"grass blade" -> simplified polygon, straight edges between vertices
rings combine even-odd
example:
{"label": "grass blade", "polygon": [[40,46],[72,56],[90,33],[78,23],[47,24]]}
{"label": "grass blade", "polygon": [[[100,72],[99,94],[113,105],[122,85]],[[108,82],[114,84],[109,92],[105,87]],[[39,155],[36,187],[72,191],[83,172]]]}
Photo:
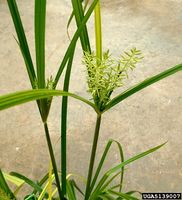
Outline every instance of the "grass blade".
{"label": "grass blade", "polygon": [[103,112],[104,112],[109,109],[116,105],[128,97],[139,91],[152,84],[173,74],[182,70],[182,64],[179,64],[159,74],[147,79],[131,88],[120,94],[111,100],[106,106]]}
{"label": "grass blade", "polygon": [[67,188],[66,186],[67,190],[67,195],[69,200],[76,200],[76,198],[74,188],[72,184],[71,180],[67,180]]}
{"label": "grass blade", "polygon": [[122,199],[131,200],[140,200],[138,199],[137,198],[130,195],[119,192],[117,192],[113,190],[108,190],[109,193],[116,195],[122,198]]}
{"label": "grass blade", "polygon": [[42,192],[42,188],[37,184],[25,176],[16,172],[11,172],[10,175],[14,176],[24,181],[33,188],[37,191],[41,193]]}
{"label": "grass blade", "polygon": [[84,98],[79,96],[72,93],[66,92],[59,90],[58,90],[38,89],[36,90],[29,90],[13,93],[6,95],[2,95],[0,98],[0,110],[3,110],[14,106],[38,99],[42,99],[54,96],[69,96],[79,100],[87,104],[93,108],[97,112],[99,112],[93,103]]}
{"label": "grass blade", "polygon": [[[67,163],[67,159],[66,155],[67,149],[66,150],[67,146],[66,134],[67,130],[67,115],[68,101],[68,97],[66,96],[64,96],[62,100],[61,120],[61,169],[62,183],[62,187],[63,195],[67,194],[66,193],[66,189],[67,183],[66,185],[66,180],[67,168],[66,170]],[[67,67],[65,77],[63,90],[67,92],[69,90],[69,86],[71,71],[73,59],[74,54],[75,46],[74,47],[73,52],[71,56],[70,57]],[[75,44],[76,46],[76,43]]]}
{"label": "grass blade", "polygon": [[100,0],[99,0],[94,10],[95,16],[95,30],[96,46],[96,55],[99,60],[102,60],[102,36],[101,21],[100,5]]}
{"label": "grass blade", "polygon": [[80,188],[79,187],[74,180],[72,180],[72,184],[75,188],[75,190],[76,188],[78,192],[83,196],[84,196],[84,194]]}
{"label": "grass blade", "polygon": [[19,43],[19,46],[24,59],[27,70],[32,87],[33,88],[35,87],[35,83],[36,77],[34,68],[32,60],[29,49],[25,33],[20,16],[16,2],[16,0],[7,0],[9,8],[12,18],[17,35]]}
{"label": "grass blade", "polygon": [[46,0],[35,0],[35,39],[36,60],[37,72],[38,89],[39,88],[45,88],[45,30],[46,12]]}
{"label": "grass blade", "polygon": [[[34,22],[35,40],[35,44],[36,58],[37,78],[37,87],[41,89],[45,88],[45,44],[45,33],[46,13],[46,0],[35,0],[34,18]],[[42,120],[44,123],[47,119],[49,111],[48,104],[46,99],[44,99],[39,101],[38,100],[38,104]]]}
{"label": "grass blade", "polygon": [[[77,28],[79,28],[84,17],[84,12],[81,1],[79,0],[72,0],[72,3],[74,15],[76,20]],[[83,27],[82,32],[80,34],[80,38],[83,51],[86,51],[91,52],[91,49],[89,40],[88,33],[86,25],[84,26]]]}
{"label": "grass blade", "polygon": [[[74,11],[72,11],[67,23],[67,34],[70,39],[68,28],[69,30],[69,27],[74,16]],[[86,9],[88,5],[89,1],[90,0],[86,0],[85,3],[83,11],[85,12]],[[81,4],[83,1],[84,0],[81,0]]]}
{"label": "grass blade", "polygon": [[3,173],[4,178],[17,186],[19,186],[25,183],[24,182],[23,180],[16,177],[8,174],[4,172]]}
{"label": "grass blade", "polygon": [[98,196],[99,198],[99,200],[116,200],[115,197],[114,197],[111,195],[107,193],[103,193],[105,194],[102,194]]}
{"label": "grass blade", "polygon": [[49,177],[47,182],[44,187],[38,198],[38,200],[42,200],[45,196],[47,190],[48,192],[48,200],[51,200],[52,196],[52,182],[53,182],[55,178],[54,174],[52,174],[52,168],[51,170],[52,166],[51,161],[50,162]]}
{"label": "grass blade", "polygon": [[[110,139],[107,144],[101,159],[99,163],[98,167],[95,174],[90,187],[90,191],[92,191],[94,187],[100,172],[105,160],[108,153],[113,142],[115,142],[117,145],[120,153],[121,163],[124,162],[124,154],[121,146],[120,143],[114,140]],[[124,168],[123,167],[121,174],[120,186],[119,192],[120,190],[121,192],[121,190],[123,179]]]}
{"label": "grass blade", "polygon": [[77,41],[80,35],[80,34],[88,20],[94,9],[98,1],[99,0],[94,0],[86,13],[82,21],[82,22],[77,30],[74,35],[67,50],[63,59],[60,66],[54,81],[55,85],[55,88],[57,84],[61,75],[66,64],[69,58],[71,53],[72,53],[72,49]]}
{"label": "grass blade", "polygon": [[10,189],[7,183],[6,182],[6,181],[0,168],[0,189],[2,189],[4,193],[5,192],[8,196],[9,194],[11,198],[14,199],[15,199],[14,195]]}
{"label": "grass blade", "polygon": [[137,193],[141,195],[143,194],[139,191],[128,191],[130,192],[126,192],[126,194],[131,195]]}
{"label": "grass blade", "polygon": [[[44,183],[48,180],[49,176],[49,172],[45,174],[41,180],[37,182],[38,185],[42,187]],[[35,189],[32,193],[36,194],[37,192]]]}
{"label": "grass blade", "polygon": [[4,178],[17,186],[13,193],[15,194],[13,195],[16,195],[20,189],[21,189],[25,182],[22,180],[18,178],[3,172],[3,174]]}
{"label": "grass blade", "polygon": [[[114,176],[113,176],[104,184],[100,190],[103,191],[108,187],[117,176],[121,174],[122,171],[117,172]],[[111,188],[110,187],[110,189],[111,189]]]}
{"label": "grass blade", "polygon": [[[62,180],[62,189],[64,196],[66,193],[66,185],[67,187],[66,180],[66,162],[67,164],[66,155],[66,139],[67,119],[67,111],[68,101],[68,97],[63,97],[62,105],[61,130],[61,139],[62,137],[61,144],[61,154]],[[84,10],[83,12],[82,4],[80,0],[72,0],[72,4],[74,12],[75,20],[76,18],[77,27],[79,28],[84,17]],[[68,91],[69,89],[69,84],[71,72],[72,65],[75,48],[76,44],[76,40],[74,44],[73,42],[73,47],[72,47],[67,67],[64,83],[64,87],[63,89],[64,91]],[[80,33],[80,38],[83,51],[91,51],[90,46],[86,25],[84,25],[82,30]],[[71,16],[70,20],[71,22],[72,14]],[[68,24],[70,23],[69,21]]]}
{"label": "grass blade", "polygon": [[[105,187],[103,187],[103,186],[108,178],[114,173],[117,171],[122,169],[122,168],[130,163],[131,163],[141,158],[146,156],[151,153],[157,150],[166,144],[167,143],[164,143],[160,145],[148,150],[133,157],[127,160],[126,160],[120,164],[106,172],[101,179],[98,184],[94,191],[91,195],[89,199],[89,200],[93,200],[96,199],[97,196],[101,194],[101,193]],[[120,174],[118,173],[117,173],[118,175]],[[116,177],[115,174],[114,176]]]}

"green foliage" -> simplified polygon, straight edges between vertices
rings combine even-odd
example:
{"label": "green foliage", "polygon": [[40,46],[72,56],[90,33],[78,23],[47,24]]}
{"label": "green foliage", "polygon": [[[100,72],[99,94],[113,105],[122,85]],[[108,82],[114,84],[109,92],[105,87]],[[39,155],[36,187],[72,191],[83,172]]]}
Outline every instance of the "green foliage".
{"label": "green foliage", "polygon": [[122,86],[123,86],[123,82],[128,76],[128,70],[131,69],[133,70],[138,62],[140,62],[142,58],[141,56],[141,52],[135,48],[134,48],[129,52],[125,52],[125,55],[122,55],[120,59],[115,59],[110,55],[109,50],[103,54],[103,58],[102,60],[97,57],[93,52],[91,54],[87,52],[85,52],[83,62],[87,68],[88,75],[87,76],[87,80],[89,89],[88,90],[92,95],[95,103],[101,111],[102,110],[104,109],[106,105],[110,100],[111,95],[114,90]]}
{"label": "green foliage", "polygon": [[182,71],[182,64],[179,64],[166,70],[156,75],[146,79],[140,83],[130,88],[113,98],[107,105],[104,111],[104,112],[108,110],[116,105],[125,99],[139,91],[149,86],[154,83],[159,81],[178,72]]}
{"label": "green foliage", "polygon": [[35,16],[34,20],[35,20],[34,26],[35,34],[35,41],[36,59],[37,79],[38,84],[38,88],[45,88],[45,32],[46,14],[46,0],[35,0]]}
{"label": "green foliage", "polygon": [[30,90],[22,91],[0,96],[0,110],[2,110],[21,104],[32,101],[33,100],[42,99],[47,98],[53,96],[69,96],[81,101],[92,107],[94,109],[99,112],[93,103],[86,99],[77,95],[72,93],[66,92],[59,90],[38,89],[37,89],[35,90]]}
{"label": "green foliage", "polygon": [[13,200],[15,199],[15,197],[8,185],[2,172],[0,168],[0,185],[1,193],[0,193],[3,197],[7,197],[8,199],[8,197],[12,199]]}
{"label": "green foliage", "polygon": [[8,194],[4,192],[4,191],[0,186],[0,199],[3,200],[11,200],[10,195],[8,195]]}
{"label": "green foliage", "polygon": [[14,23],[14,27],[15,27],[18,39],[18,41],[17,41],[21,51],[22,55],[23,56],[26,67],[29,77],[32,87],[33,89],[34,87],[34,82],[36,79],[35,69],[34,68],[33,63],[30,52],[27,40],[24,29],[19,12],[18,7],[16,1],[17,0],[7,0],[7,1],[12,18],[12,19]]}
{"label": "green foliage", "polygon": [[[18,39],[16,39],[22,54],[33,90],[22,91],[6,95],[0,96],[0,110],[6,109],[21,104],[31,101],[36,100],[41,115],[50,156],[51,160],[51,166],[48,172],[40,181],[36,182],[21,174],[13,172],[9,176],[0,171],[0,199],[4,200],[15,199],[15,196],[19,190],[25,183],[32,187],[32,193],[24,198],[30,200],[36,199],[41,200],[45,199],[54,200],[78,200],[77,193],[78,191],[85,200],[120,200],[125,199],[132,200],[136,200],[135,193],[141,193],[134,191],[124,192],[122,189],[125,166],[161,148],[164,144],[155,147],[128,159],[124,159],[124,155],[122,147],[120,143],[114,140],[109,140],[105,148],[102,156],[94,174],[94,166],[102,117],[103,113],[115,106],[123,100],[150,85],[182,70],[182,64],[177,65],[154,76],[149,78],[125,91],[113,98],[111,98],[112,93],[118,88],[123,86],[124,80],[128,78],[129,70],[133,70],[138,62],[143,58],[140,51],[135,48],[133,48],[116,59],[110,55],[109,50],[102,54],[102,28],[100,6],[100,0],[93,0],[91,4],[88,4],[89,0],[85,0],[85,6],[83,0],[71,0],[73,11],[68,22],[68,27],[74,15],[77,28],[69,44],[56,75],[54,79],[51,77],[47,79],[45,75],[45,40],[46,18],[46,0],[35,0],[34,24],[35,36],[36,66],[36,73],[32,60],[26,36],[16,1],[17,0],[7,0],[10,11]],[[97,114],[97,118],[87,179],[85,192],[82,191],[74,179],[70,179],[70,177],[67,173],[67,152],[66,148],[67,138],[67,125],[68,97],[72,97],[92,107]],[[69,87],[72,65],[77,42],[79,37],[84,56],[83,63],[85,64],[87,71],[88,90],[91,94],[94,102],[69,92]],[[61,131],[61,175],[58,171],[48,127],[47,120],[53,96],[62,96]],[[116,142],[120,156],[120,163],[107,171],[101,177],[101,172],[111,145]],[[87,22],[94,10],[95,28],[96,51],[91,53],[91,47],[87,27]],[[63,90],[56,90],[57,84],[65,68],[66,70],[63,87]],[[5,180],[12,181],[17,187],[13,194]],[[120,176],[119,182],[113,186],[112,183]]]}

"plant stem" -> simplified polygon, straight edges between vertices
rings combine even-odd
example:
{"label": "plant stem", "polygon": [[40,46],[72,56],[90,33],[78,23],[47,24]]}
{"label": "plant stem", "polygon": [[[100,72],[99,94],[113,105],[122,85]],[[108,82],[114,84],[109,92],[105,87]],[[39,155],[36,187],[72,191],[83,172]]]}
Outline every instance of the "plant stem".
{"label": "plant stem", "polygon": [[96,5],[94,10],[95,16],[95,31],[96,47],[96,55],[99,60],[102,60],[102,35],[101,20],[100,5],[100,1],[98,1],[97,5]]}
{"label": "plant stem", "polygon": [[85,200],[87,200],[89,197],[91,190],[90,192],[90,187],[92,178],[93,170],[95,159],[95,158],[97,147],[98,140],[100,128],[101,120],[101,114],[97,114],[97,117],[95,129],[94,138],[93,142],[91,155],[90,159],[89,170],[87,180],[87,182],[85,196]]}
{"label": "plant stem", "polygon": [[[67,166],[67,140],[66,136],[67,132],[67,115],[68,101],[68,97],[64,96],[62,99],[62,103],[61,120],[61,167],[62,185],[62,192],[64,197],[66,194],[66,184]],[[76,43],[75,42],[75,46],[72,49],[72,53],[70,56],[67,66],[64,83],[63,89],[64,91],[68,91],[69,90],[69,86],[71,71],[74,54]]]}
{"label": "plant stem", "polygon": [[63,195],[60,187],[60,183],[58,173],[56,162],[53,151],[53,149],[51,141],[48,127],[47,122],[44,122],[44,127],[47,143],[48,147],[51,160],[53,168],[53,169],[55,176],[56,183],[57,187],[60,200],[64,200],[64,196]]}

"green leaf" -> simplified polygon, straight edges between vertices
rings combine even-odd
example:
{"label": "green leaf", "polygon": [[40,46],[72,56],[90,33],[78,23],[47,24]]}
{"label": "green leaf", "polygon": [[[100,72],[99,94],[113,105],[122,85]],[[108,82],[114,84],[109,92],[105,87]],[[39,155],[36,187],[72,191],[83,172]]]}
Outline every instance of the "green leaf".
{"label": "green leaf", "polygon": [[[72,3],[74,15],[76,20],[77,28],[79,28],[84,17],[84,10],[82,6],[82,4],[80,0],[72,0]],[[85,51],[91,52],[91,49],[89,40],[88,33],[86,25],[85,25],[82,30],[80,34],[80,39],[82,47],[82,50]]]}
{"label": "green leaf", "polygon": [[69,200],[76,200],[76,197],[74,189],[73,184],[71,180],[67,180],[67,188],[66,186],[67,190],[67,195]]}
{"label": "green leaf", "polygon": [[45,88],[45,31],[46,13],[46,0],[35,0],[35,39],[36,60],[37,70],[37,74],[38,88]]}
{"label": "green leaf", "polygon": [[[70,40],[69,32],[68,29],[74,16],[74,11],[72,11],[67,23],[67,34]],[[87,1],[81,0],[82,3],[84,1],[85,2],[85,5],[83,11],[85,12],[86,9],[88,5],[89,1],[90,0],[85,0]]]}
{"label": "green leaf", "polygon": [[4,172],[3,173],[4,178],[17,186],[19,186],[25,183],[24,182],[23,180],[11,175]]}
{"label": "green leaf", "polygon": [[96,55],[99,60],[102,60],[102,34],[101,19],[100,6],[100,2],[99,0],[96,6],[94,11],[95,15],[95,31],[96,47]]}
{"label": "green leaf", "polygon": [[108,190],[108,192],[122,198],[128,200],[140,200],[138,199],[137,198],[130,195],[119,192],[117,192],[113,190]]}
{"label": "green leaf", "polygon": [[72,20],[74,16],[74,13],[73,10],[68,20],[67,25],[67,35],[70,40],[69,30],[68,30]]}
{"label": "green leaf", "polygon": [[34,189],[41,193],[42,192],[42,188],[37,184],[36,183],[25,176],[16,172],[11,172],[10,175],[14,176],[24,181]]}
{"label": "green leaf", "polygon": [[9,8],[16,31],[19,43],[19,46],[24,59],[27,70],[32,87],[33,88],[34,88],[35,84],[36,77],[34,68],[32,60],[29,49],[25,33],[20,16],[16,2],[16,0],[7,0]]}
{"label": "green leaf", "polygon": [[10,197],[9,193],[8,195],[0,186],[0,199],[3,200],[12,200]]}
{"label": "green leaf", "polygon": [[103,112],[107,111],[108,110],[122,101],[128,97],[139,91],[152,84],[173,74],[182,70],[182,64],[179,64],[159,74],[147,79],[131,88],[120,94],[111,100],[106,106]]}
{"label": "green leaf", "polygon": [[[121,163],[124,162],[124,154],[121,146],[120,143],[114,140],[110,139],[107,144],[106,146],[103,154],[100,161],[95,174],[92,181],[90,188],[90,191],[92,191],[94,187],[100,172],[105,160],[108,153],[113,142],[117,144],[119,151],[120,155]],[[123,167],[121,174],[120,187],[120,191],[122,187],[123,177],[124,169]]]}
{"label": "green leaf", "polygon": [[116,200],[116,198],[111,195],[107,193],[105,193],[98,196],[99,197],[98,200]]}
{"label": "green leaf", "polygon": [[37,200],[37,197],[33,194],[31,194],[27,196],[23,199],[26,200]]}
{"label": "green leaf", "polygon": [[[93,192],[90,197],[89,200],[95,200],[97,196],[101,194],[106,188],[107,184],[105,184],[106,181],[111,175],[119,170],[123,169],[122,168],[130,163],[131,163],[157,150],[166,144],[167,143],[164,143],[151,149],[137,155],[127,160],[126,160],[120,164],[113,168],[107,171],[100,180],[98,184]],[[116,175],[120,175],[119,174],[118,172],[117,174],[112,177],[116,177]],[[103,188],[104,183],[105,185]]]}
{"label": "green leaf", "polygon": [[21,104],[38,99],[42,99],[47,98],[51,96],[69,96],[79,100],[89,105],[93,108],[98,112],[99,112],[93,103],[79,96],[72,93],[66,92],[59,90],[58,90],[38,89],[36,90],[30,90],[22,91],[5,95],[1,96],[0,99],[0,110],[6,109],[11,107],[14,106]]}
{"label": "green leaf", "polygon": [[[36,60],[37,76],[37,87],[41,89],[42,89],[46,88],[45,77],[45,33],[46,13],[46,0],[35,0],[34,19],[35,40],[35,42]],[[44,122],[47,120],[48,115],[50,106],[48,104],[47,99],[43,99],[43,100],[38,101],[38,104],[43,123]]]}
{"label": "green leaf", "polygon": [[[61,166],[62,186],[62,191],[64,196],[66,193],[66,185],[67,187],[66,180],[66,170],[67,163],[66,165],[67,160],[66,155],[66,148],[67,142],[66,138],[67,122],[67,113],[68,101],[68,97],[64,96],[62,101],[62,105],[61,122],[61,139],[62,137],[61,144],[61,153],[62,151],[61,158]],[[65,77],[63,90],[67,92],[69,90],[69,86],[71,71],[73,59],[76,44],[76,40],[73,44],[69,58]],[[82,4],[80,0],[72,0],[72,4],[74,12],[75,20],[76,18],[77,27],[79,28],[84,17],[84,12],[82,6]],[[82,30],[80,33],[80,38],[83,51],[91,51],[90,46],[86,25],[84,25]]]}
{"label": "green leaf", "polygon": [[6,182],[6,181],[0,168],[0,189],[4,192],[12,198],[10,199],[15,199],[15,197],[11,190],[10,189],[7,183]]}
{"label": "green leaf", "polygon": [[70,56],[71,53],[72,55],[72,50],[80,35],[87,22],[95,7],[98,1],[99,0],[94,0],[86,13],[79,27],[75,33],[66,52],[64,57],[62,61],[58,71],[55,78],[54,82],[55,84],[55,88],[57,84],[61,75],[66,64]]}
{"label": "green leaf", "polygon": [[126,194],[131,195],[137,193],[141,195],[142,193],[139,191],[130,191],[126,192]]}
{"label": "green leaf", "polygon": [[[62,100],[61,118],[61,154],[61,168],[62,186],[62,191],[64,196],[66,193],[66,186],[67,186],[66,181],[67,167],[66,169],[67,163],[67,159],[66,155],[67,151],[66,152],[67,144],[66,136],[67,128],[67,115],[68,101],[68,97],[66,96],[64,96]],[[73,59],[74,54],[75,46],[74,47],[73,54],[70,56],[66,71],[64,82],[63,90],[67,92],[68,92],[69,88],[69,84],[70,80],[71,71]]]}
{"label": "green leaf", "polygon": [[[120,175],[123,170],[121,171],[120,171],[113,176],[104,184],[103,185],[101,189],[99,190],[104,191],[106,188],[107,190],[107,188],[113,181],[118,175]],[[121,185],[120,184],[120,186],[121,186]],[[111,188],[110,187],[110,189],[111,189]]]}
{"label": "green leaf", "polygon": [[4,178],[17,186],[14,192],[14,194],[15,196],[18,192],[23,186],[25,182],[25,181],[22,180],[14,176],[8,174],[4,172],[3,173]]}
{"label": "green leaf", "polygon": [[40,200],[44,199],[45,196],[47,191],[48,191],[48,195],[49,199],[51,199],[53,195],[52,194],[52,183],[55,179],[54,173],[53,176],[51,171],[51,176],[49,178],[47,182],[43,188],[41,193],[40,194],[38,198],[38,200]]}
{"label": "green leaf", "polygon": [[48,186],[48,195],[50,200],[52,197],[52,188],[53,190],[52,186],[52,182],[53,182],[52,178],[52,174],[53,168],[51,160],[50,159],[50,163],[49,166],[50,164],[49,169],[49,173]]}
{"label": "green leaf", "polygon": [[[49,177],[49,172],[47,173],[42,177],[40,181],[37,182],[38,185],[42,187],[43,185],[44,184],[45,184]],[[37,190],[34,189],[32,193],[35,194],[37,193]]]}
{"label": "green leaf", "polygon": [[84,194],[80,188],[72,178],[72,186],[76,187],[74,188],[77,189],[78,192],[83,196],[84,196]]}

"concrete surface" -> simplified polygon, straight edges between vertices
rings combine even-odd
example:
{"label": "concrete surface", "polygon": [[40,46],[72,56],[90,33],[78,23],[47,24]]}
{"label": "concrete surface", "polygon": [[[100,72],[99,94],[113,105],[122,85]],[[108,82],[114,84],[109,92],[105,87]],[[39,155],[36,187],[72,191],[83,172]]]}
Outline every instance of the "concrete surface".
{"label": "concrete surface", "polygon": [[[181,85],[182,74],[178,73],[149,87],[125,100],[103,116],[97,157],[100,157],[104,147],[109,138],[117,139],[123,146],[126,159],[149,148],[168,141],[167,145],[157,152],[128,166],[126,172],[124,184],[125,190],[138,190],[144,192],[182,192],[182,112],[182,89]],[[182,62],[182,0],[111,0],[104,0],[102,5],[103,33],[104,50],[109,49],[115,56],[134,46],[142,50],[145,57],[143,61],[130,76],[130,79],[126,81],[126,88],[168,68]],[[27,104],[2,111],[0,117],[0,167],[6,171],[17,171],[37,180],[47,171],[49,160],[43,129],[36,104],[32,102]],[[0,89],[2,94],[30,88],[23,60],[13,36],[15,32],[5,0],[0,0],[0,62],[1,68]],[[79,173],[86,176],[87,169],[96,116],[92,109],[75,100],[69,100],[68,145],[68,164],[69,172]],[[46,63],[47,77],[55,74],[69,42],[66,33],[66,23],[71,10],[70,1],[48,0],[47,13],[46,48]],[[78,44],[72,74],[70,90],[82,96],[90,98],[89,94],[86,92],[87,88],[85,76],[85,68],[81,64],[81,48]],[[18,3],[33,57],[34,57],[33,6],[33,1],[18,0]],[[49,123],[51,135],[54,145],[60,136],[60,124],[59,119],[61,98],[55,98],[49,118]],[[108,159],[105,169],[116,165],[119,160],[119,155],[115,147]],[[93,21],[92,17],[88,24],[92,44],[94,48]],[[59,142],[55,147],[58,163],[60,162],[59,154],[60,148]],[[73,23],[70,29],[71,36],[75,27]],[[58,88],[62,88],[61,81]]]}

